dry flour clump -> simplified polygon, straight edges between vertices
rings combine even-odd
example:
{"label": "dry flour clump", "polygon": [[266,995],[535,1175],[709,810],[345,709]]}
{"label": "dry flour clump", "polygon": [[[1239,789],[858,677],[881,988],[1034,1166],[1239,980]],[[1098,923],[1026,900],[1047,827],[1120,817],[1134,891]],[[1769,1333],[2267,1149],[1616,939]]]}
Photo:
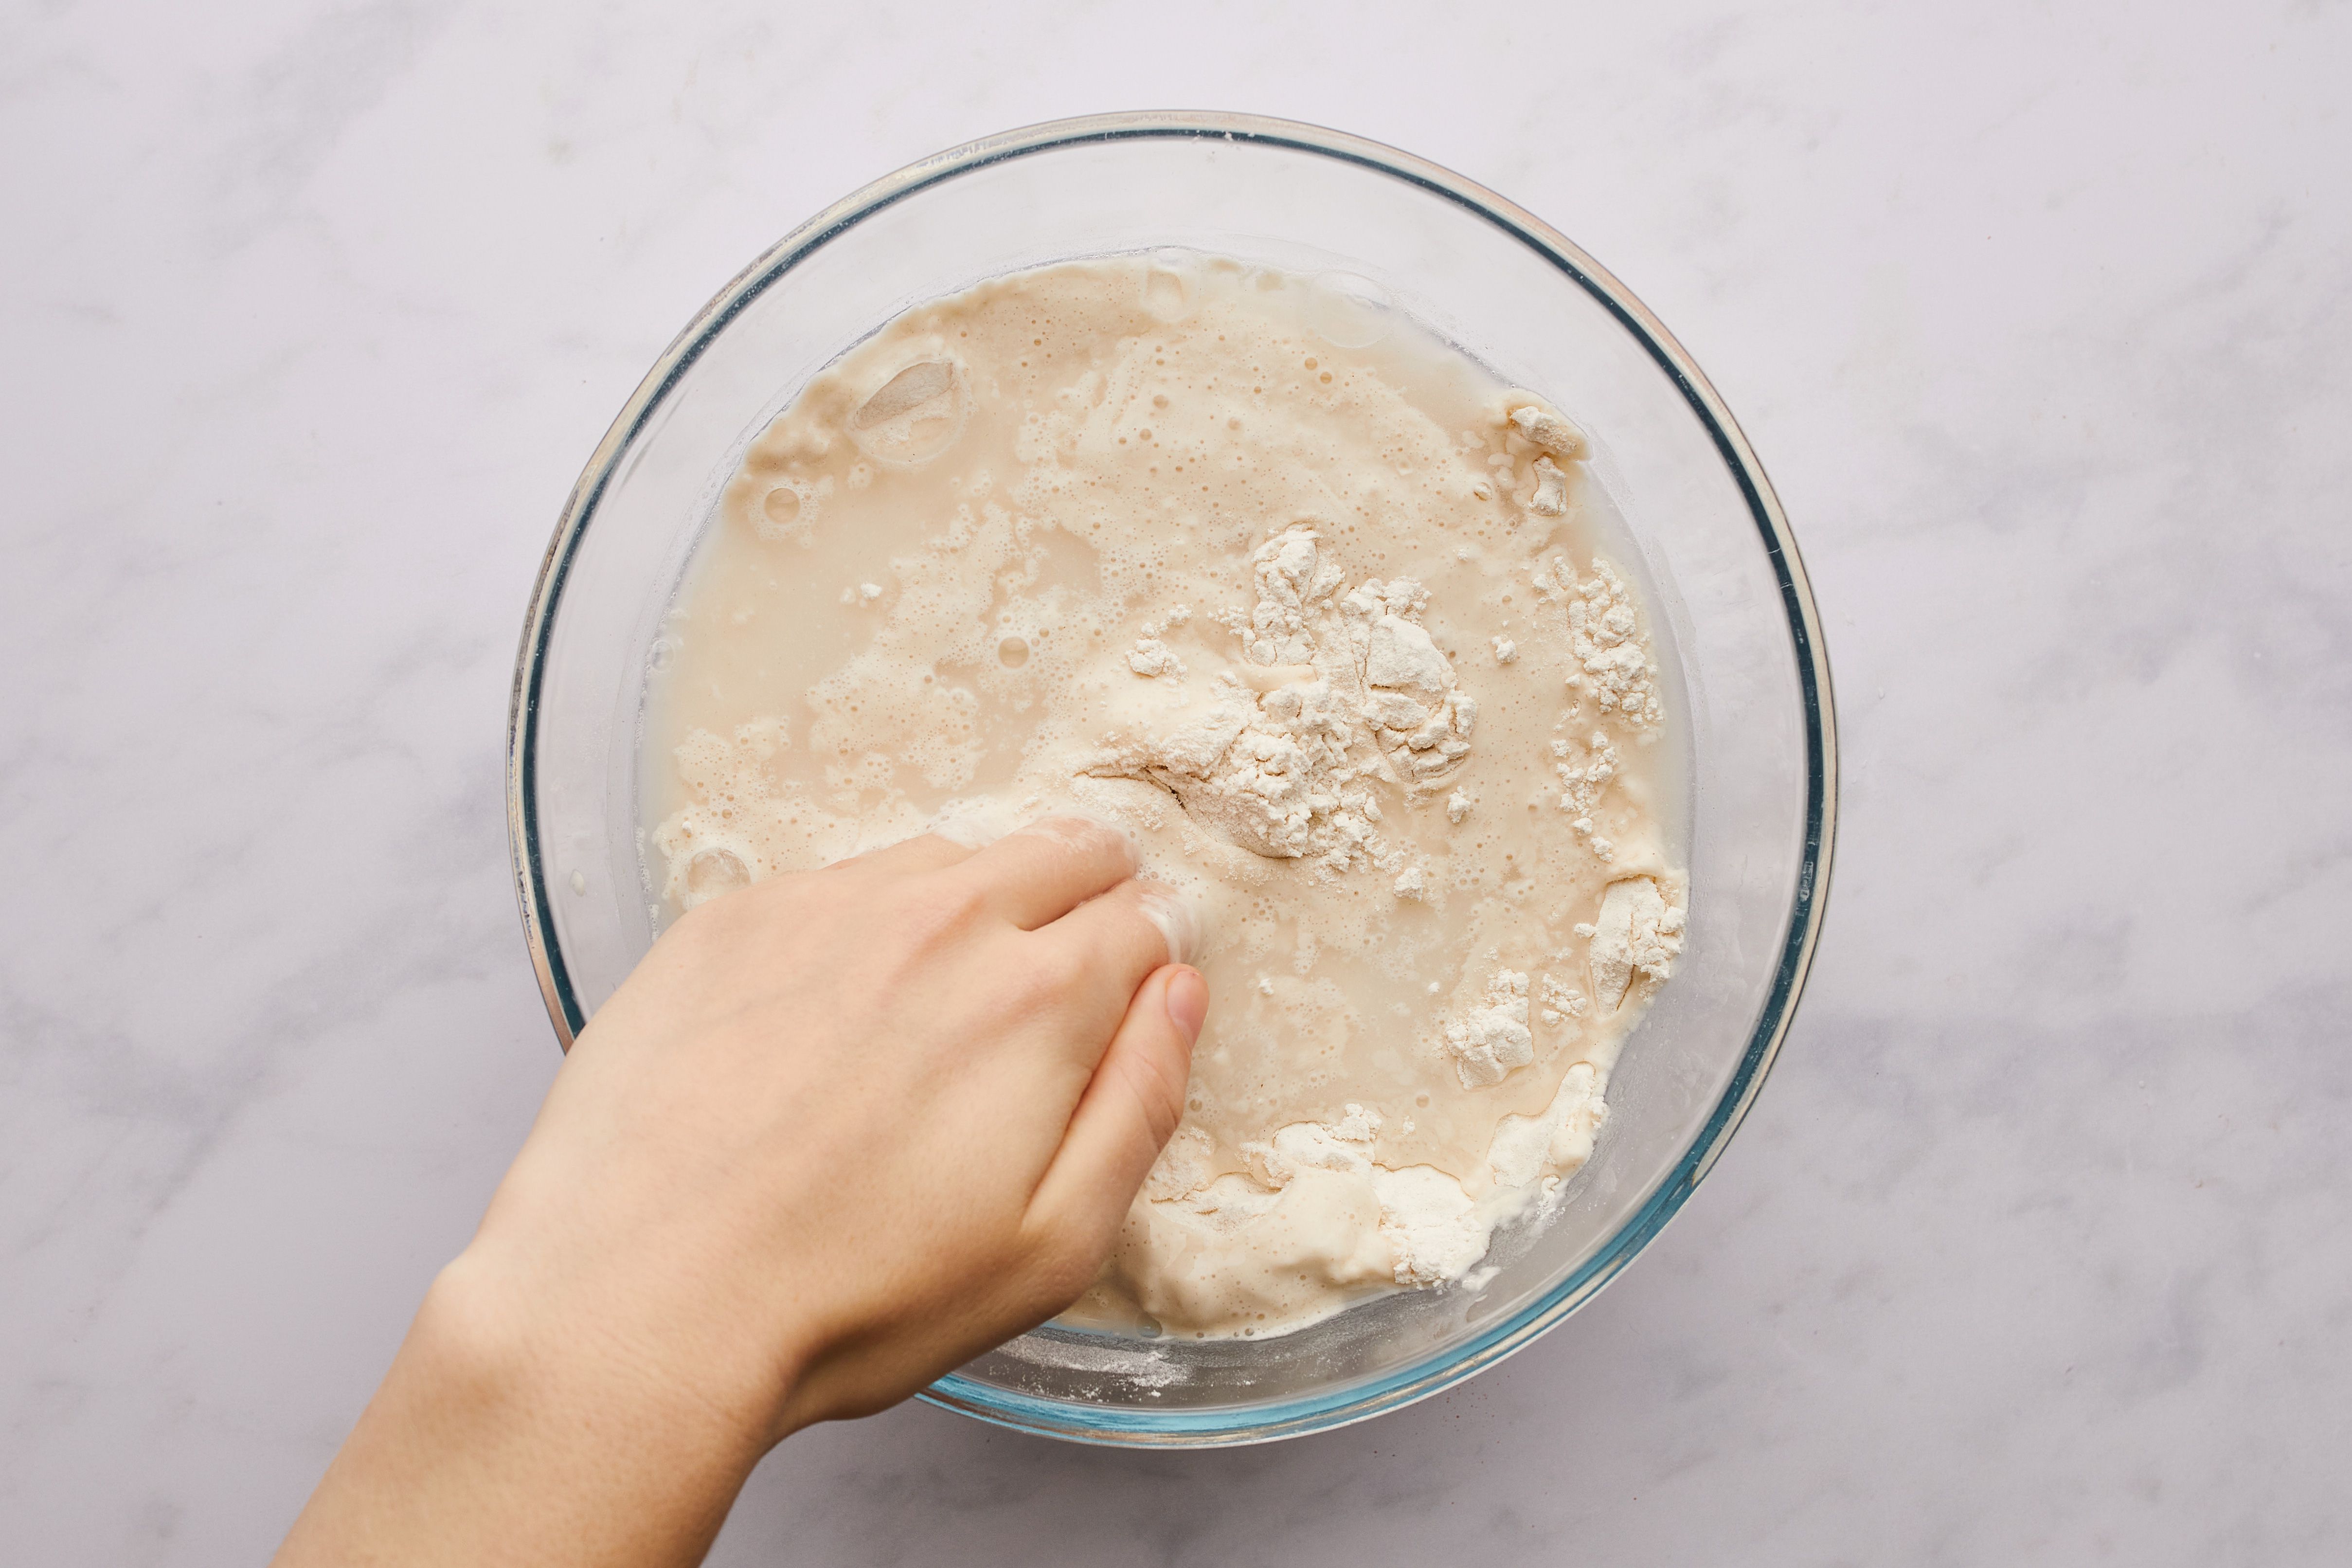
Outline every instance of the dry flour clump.
{"label": "dry flour clump", "polygon": [[1541,983],[1541,1020],[1546,1026],[1559,1026],[1584,1016],[1589,1011],[1591,1005],[1582,994],[1551,975],[1546,974]]}
{"label": "dry flour clump", "polygon": [[1468,755],[1478,708],[1420,620],[1429,595],[1415,582],[1371,580],[1341,595],[1342,574],[1319,550],[1317,531],[1298,524],[1258,547],[1252,556],[1258,597],[1247,618],[1232,618],[1246,660],[1187,685],[1188,668],[1155,638],[1140,641],[1126,658],[1130,671],[1178,689],[1087,766],[1092,777],[1145,779],[1170,791],[1193,822],[1235,846],[1275,859],[1312,859],[1329,873],[1389,863],[1394,854],[1376,826],[1382,816],[1373,788],[1407,783],[1425,788],[1452,774]]}
{"label": "dry flour clump", "polygon": [[1570,679],[1591,694],[1594,706],[1604,713],[1614,712],[1631,723],[1645,726],[1658,724],[1663,713],[1656,688],[1656,667],[1646,637],[1639,633],[1639,617],[1625,583],[1605,562],[1595,561],[1593,578],[1576,584],[1567,609],[1573,654],[1582,676]]}
{"label": "dry flour clump", "polygon": [[1133,673],[1146,677],[1156,677],[1171,674],[1181,676],[1186,672],[1183,665],[1164,642],[1154,637],[1140,637],[1127,657],[1128,666]]}
{"label": "dry flour clump", "polygon": [[1528,976],[1524,973],[1499,968],[1488,982],[1483,1005],[1473,1008],[1444,1027],[1445,1041],[1465,1088],[1474,1088],[1498,1083],[1515,1068],[1528,1065],[1533,1058],[1533,1037],[1528,1026]]}
{"label": "dry flour clump", "polygon": [[1596,995],[1605,1009],[1620,1007],[1634,975],[1661,983],[1671,976],[1672,962],[1681,952],[1685,911],[1680,904],[1668,905],[1654,879],[1644,877],[1612,882],[1606,890],[1599,918],[1590,931],[1590,959]]}

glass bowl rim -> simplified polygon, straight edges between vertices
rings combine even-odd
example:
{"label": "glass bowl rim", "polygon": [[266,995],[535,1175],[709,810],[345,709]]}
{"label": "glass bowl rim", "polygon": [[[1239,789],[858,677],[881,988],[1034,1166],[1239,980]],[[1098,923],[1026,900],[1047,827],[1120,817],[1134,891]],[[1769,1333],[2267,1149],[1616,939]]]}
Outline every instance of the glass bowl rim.
{"label": "glass bowl rim", "polygon": [[939,153],[870,183],[797,226],[730,281],[667,347],[584,465],[543,557],[526,616],[510,697],[507,781],[510,850],[528,947],[559,1043],[566,1051],[587,1021],[551,923],[547,863],[538,838],[536,745],[545,652],[570,567],[599,504],[632,445],[708,346],[749,303],[818,249],[866,218],[926,189],[998,163],[1076,145],[1141,141],[1227,140],[1316,154],[1391,176],[1458,205],[1529,247],[1603,306],[1678,387],[1737,481],[1777,576],[1804,704],[1807,784],[1804,836],[1787,934],[1770,986],[1738,1068],[1696,1138],[1652,1195],[1588,1258],[1534,1301],[1463,1343],[1359,1384],[1278,1403],[1184,1410],[1076,1405],[950,1373],[919,1395],[926,1401],[1013,1430],[1104,1446],[1189,1447],[1239,1446],[1336,1428],[1399,1408],[1457,1384],[1530,1343],[1597,1293],[1660,1231],[1706,1174],[1753,1102],[1787,1033],[1819,939],[1834,837],[1837,773],[1833,696],[1820,619],[1797,546],[1776,494],[1728,408],[1685,350],[1622,283],[1559,232],[1507,199],[1440,166],[1380,142],[1303,122],[1215,111],[1133,111],[1053,121],[1000,133]]}

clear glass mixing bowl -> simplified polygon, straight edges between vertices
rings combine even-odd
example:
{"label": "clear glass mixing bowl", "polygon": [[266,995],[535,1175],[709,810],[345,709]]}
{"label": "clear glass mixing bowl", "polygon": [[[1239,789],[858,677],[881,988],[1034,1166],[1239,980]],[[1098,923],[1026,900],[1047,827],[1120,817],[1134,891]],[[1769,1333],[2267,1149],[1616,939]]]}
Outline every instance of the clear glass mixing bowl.
{"label": "clear glass mixing bowl", "polygon": [[742,447],[820,368],[908,306],[1018,268],[1083,256],[1178,247],[1346,279],[1345,292],[1391,300],[1517,384],[1541,391],[1596,437],[1598,472],[1626,518],[1678,666],[1688,747],[1690,918],[1685,954],[1623,1051],[1601,1144],[1549,1225],[1499,1236],[1484,1287],[1396,1294],[1289,1336],[1238,1342],[1157,1341],[1041,1328],[940,1381],[926,1398],[1019,1430],[1139,1447],[1266,1441],[1363,1419],[1456,1384],[1524,1346],[1589,1299],[1660,1229],[1710,1167],[1757,1092],[1789,1024],[1818,934],[1832,835],[1835,754],[1830,679],[1818,618],[1786,520],[1748,443],[1693,361],[1635,299],[1582,252],[1529,214],[1447,171],[1376,143],[1296,123],[1224,114],[1123,114],[1055,122],[956,148],[877,182],[795,230],[724,289],[661,356],[586,465],[551,543],[524,628],[514,689],[509,782],[512,844],[530,946],[556,1030],[566,1046],[648,948],[656,928],[639,859],[636,773],[641,705],[660,617]]}

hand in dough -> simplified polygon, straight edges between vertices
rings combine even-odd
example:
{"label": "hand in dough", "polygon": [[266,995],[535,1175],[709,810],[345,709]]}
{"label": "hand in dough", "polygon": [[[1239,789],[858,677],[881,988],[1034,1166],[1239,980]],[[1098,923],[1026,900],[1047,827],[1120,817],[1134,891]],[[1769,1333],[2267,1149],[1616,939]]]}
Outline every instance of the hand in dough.
{"label": "hand in dough", "polygon": [[1181,1116],[1192,1045],[1208,1002],[1199,973],[1178,963],[1125,837],[1090,823],[1052,821],[973,850],[931,836],[814,872],[772,879],[714,900],[682,917],[580,1037],[473,1242],[436,1282],[389,1375],[279,1555],[284,1563],[350,1560],[358,1542],[402,1561],[696,1562],[758,1456],[801,1425],[877,1410],[1069,1304],[1094,1277],[1141,1181]]}

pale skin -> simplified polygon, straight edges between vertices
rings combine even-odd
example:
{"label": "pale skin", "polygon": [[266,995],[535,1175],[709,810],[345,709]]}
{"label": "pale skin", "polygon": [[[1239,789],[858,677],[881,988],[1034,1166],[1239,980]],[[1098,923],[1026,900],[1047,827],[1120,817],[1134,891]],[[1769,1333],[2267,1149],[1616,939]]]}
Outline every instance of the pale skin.
{"label": "pale skin", "polygon": [[1044,824],[976,850],[929,836],[817,871],[771,879],[704,905],[677,922],[579,1037],[471,1244],[434,1282],[388,1373],[278,1552],[276,1563],[665,1565],[699,1563],[755,1462],[808,1424],[876,1412],[1068,1305],[1094,1278],[1150,1165],[1176,1125],[1208,992],[1197,971],[1171,960],[1125,838],[1088,823]]}

